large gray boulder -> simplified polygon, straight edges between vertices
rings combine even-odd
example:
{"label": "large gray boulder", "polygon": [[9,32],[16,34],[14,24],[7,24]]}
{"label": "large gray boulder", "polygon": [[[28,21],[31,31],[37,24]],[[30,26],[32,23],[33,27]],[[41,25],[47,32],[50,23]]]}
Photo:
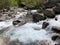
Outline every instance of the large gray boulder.
{"label": "large gray boulder", "polygon": [[42,27],[42,29],[48,28],[46,27],[50,24],[47,22],[43,22]]}
{"label": "large gray boulder", "polygon": [[55,14],[60,14],[60,3],[56,6],[55,6],[53,10],[54,10]]}
{"label": "large gray boulder", "polygon": [[38,22],[42,20],[45,20],[46,18],[43,13],[36,13],[32,15],[33,19],[34,22]]}
{"label": "large gray boulder", "polygon": [[52,31],[57,32],[55,33],[60,33],[60,27],[54,26],[52,27]]}
{"label": "large gray boulder", "polygon": [[55,13],[54,13],[53,9],[47,9],[43,11],[45,17],[46,16],[48,18],[54,18],[55,17]]}
{"label": "large gray boulder", "polygon": [[60,3],[60,0],[46,0],[44,3],[40,4],[40,7],[44,9],[51,8],[55,7],[56,5],[56,3]]}

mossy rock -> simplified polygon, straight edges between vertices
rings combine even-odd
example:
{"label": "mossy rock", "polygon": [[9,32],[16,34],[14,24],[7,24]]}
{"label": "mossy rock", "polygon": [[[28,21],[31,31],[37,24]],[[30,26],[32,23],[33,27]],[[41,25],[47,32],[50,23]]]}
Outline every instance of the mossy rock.
{"label": "mossy rock", "polygon": [[46,16],[48,18],[54,18],[55,16],[55,15],[54,11],[48,10],[44,10],[43,12],[45,17]]}

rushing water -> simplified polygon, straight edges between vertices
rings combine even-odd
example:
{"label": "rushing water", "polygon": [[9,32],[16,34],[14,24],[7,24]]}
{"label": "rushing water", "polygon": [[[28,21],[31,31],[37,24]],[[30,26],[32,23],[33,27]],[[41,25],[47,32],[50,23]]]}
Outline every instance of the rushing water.
{"label": "rushing water", "polygon": [[[16,27],[14,26],[10,27],[10,30],[5,33],[5,34],[10,36],[10,40],[12,41],[17,39],[21,42],[27,43],[31,42],[35,42],[37,40],[41,41],[42,40],[47,40],[52,41],[51,38],[51,34],[50,36],[48,32],[49,32],[50,29],[51,31],[51,27],[54,26],[60,26],[60,18],[59,20],[60,16],[59,14],[58,16],[55,17],[58,17],[58,21],[57,21],[54,19],[47,19],[43,21],[41,21],[37,23],[32,23],[34,22],[30,23],[27,23],[21,26]],[[42,29],[42,24],[44,21],[49,22],[50,25],[45,29]],[[11,24],[11,23],[10,22],[10,24]],[[11,30],[11,28],[12,28],[12,29]]]}
{"label": "rushing water", "polygon": [[[18,38],[20,41],[26,42],[26,43],[29,42],[29,40],[35,41],[35,40],[44,40],[45,38],[46,40],[50,40],[50,37],[47,35],[47,31],[43,29],[40,29],[40,30],[36,30],[33,27],[36,26],[36,25],[39,26],[40,26],[34,23],[26,23],[25,25],[15,28],[9,32],[8,32],[10,35],[11,36],[11,39],[15,39]],[[13,33],[13,34],[12,33]],[[12,35],[11,34],[12,34]]]}

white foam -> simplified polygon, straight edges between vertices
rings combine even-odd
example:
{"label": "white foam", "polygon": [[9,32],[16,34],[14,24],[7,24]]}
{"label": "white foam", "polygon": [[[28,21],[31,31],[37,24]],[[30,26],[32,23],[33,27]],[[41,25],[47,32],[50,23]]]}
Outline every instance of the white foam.
{"label": "white foam", "polygon": [[60,15],[55,16],[58,18],[57,22],[55,19],[49,19],[48,21],[50,24],[50,26],[59,26],[60,28]]}
{"label": "white foam", "polygon": [[48,31],[41,29],[38,31],[39,30],[34,30],[33,26],[37,25],[38,26],[40,25],[38,25],[34,23],[28,23],[24,25],[17,28],[15,28],[12,30],[6,33],[11,34],[13,33],[14,34],[9,36],[11,36],[11,40],[19,39],[22,43],[23,42],[28,43],[29,41],[42,40],[51,40],[51,39],[47,34],[46,36],[47,32]]}
{"label": "white foam", "polygon": [[25,17],[27,14],[27,12],[18,12],[18,13],[15,18]]}
{"label": "white foam", "polygon": [[37,10],[31,10],[32,15],[33,14],[37,12]]}
{"label": "white foam", "polygon": [[8,27],[12,25],[12,20],[8,20],[10,21],[4,21],[0,22],[0,29],[2,29],[6,27]]}

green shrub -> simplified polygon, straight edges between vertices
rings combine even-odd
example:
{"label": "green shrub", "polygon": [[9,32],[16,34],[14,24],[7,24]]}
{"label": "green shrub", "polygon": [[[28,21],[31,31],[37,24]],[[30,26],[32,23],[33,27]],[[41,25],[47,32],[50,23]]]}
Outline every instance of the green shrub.
{"label": "green shrub", "polygon": [[28,7],[34,7],[39,5],[45,1],[43,0],[0,0],[0,9],[4,8],[8,6],[18,6],[21,2],[25,2],[23,3]]}
{"label": "green shrub", "polygon": [[9,5],[12,6],[18,6],[17,0],[9,0]]}
{"label": "green shrub", "polygon": [[20,2],[24,2],[27,7],[34,7],[38,5],[39,5],[45,1],[43,0],[18,0],[18,2],[22,3]]}

